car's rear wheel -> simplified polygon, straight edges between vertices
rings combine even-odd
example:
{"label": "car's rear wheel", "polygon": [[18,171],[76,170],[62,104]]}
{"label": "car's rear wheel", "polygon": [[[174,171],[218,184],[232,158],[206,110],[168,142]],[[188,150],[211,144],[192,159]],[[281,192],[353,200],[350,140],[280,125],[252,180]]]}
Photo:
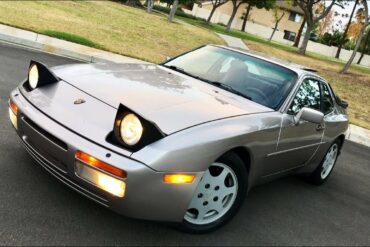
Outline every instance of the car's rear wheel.
{"label": "car's rear wheel", "polygon": [[323,184],[328,178],[331,173],[332,172],[339,154],[341,144],[339,140],[336,140],[330,147],[324,157],[322,161],[315,171],[310,175],[309,180],[312,184],[319,185]]}
{"label": "car's rear wheel", "polygon": [[191,201],[181,226],[182,230],[199,233],[212,230],[224,224],[235,215],[241,204],[245,196],[247,188],[247,173],[245,165],[235,153],[227,153],[210,166],[201,179]]}

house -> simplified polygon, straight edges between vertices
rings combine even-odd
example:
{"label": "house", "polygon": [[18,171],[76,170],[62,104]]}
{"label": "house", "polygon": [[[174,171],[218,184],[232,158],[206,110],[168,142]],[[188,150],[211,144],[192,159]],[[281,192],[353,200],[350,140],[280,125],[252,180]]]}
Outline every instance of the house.
{"label": "house", "polygon": [[[278,9],[278,16],[281,16],[284,11],[285,13],[281,21],[279,22],[278,29],[274,37],[274,40],[286,43],[293,43],[303,22],[303,12],[299,6],[295,5],[290,1],[283,1],[279,0],[275,2]],[[249,17],[246,26],[246,31],[250,33],[255,34],[264,38],[269,38],[275,25],[274,11],[272,10],[259,9],[255,7],[250,10]],[[217,8],[211,20],[214,23],[218,23],[226,25],[228,23],[232,10],[232,5],[231,1],[229,1],[218,8]],[[206,1],[201,3],[201,7],[195,3],[191,12],[194,15],[202,18],[207,19],[212,9],[212,1]],[[243,22],[242,17],[245,12],[248,5],[243,3],[239,8],[233,22],[232,27],[240,30]]]}

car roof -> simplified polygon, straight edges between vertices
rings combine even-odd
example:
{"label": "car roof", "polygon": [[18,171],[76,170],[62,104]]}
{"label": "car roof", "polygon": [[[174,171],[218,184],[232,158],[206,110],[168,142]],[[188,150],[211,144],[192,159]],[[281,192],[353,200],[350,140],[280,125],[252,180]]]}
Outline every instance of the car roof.
{"label": "car roof", "polygon": [[303,65],[298,64],[285,60],[271,56],[267,55],[264,53],[253,51],[247,50],[240,48],[231,47],[220,45],[212,45],[210,46],[214,46],[230,50],[235,51],[261,59],[287,68],[295,72],[300,76],[305,75],[309,75],[317,77],[325,81],[325,79],[315,73],[317,70],[308,67]]}

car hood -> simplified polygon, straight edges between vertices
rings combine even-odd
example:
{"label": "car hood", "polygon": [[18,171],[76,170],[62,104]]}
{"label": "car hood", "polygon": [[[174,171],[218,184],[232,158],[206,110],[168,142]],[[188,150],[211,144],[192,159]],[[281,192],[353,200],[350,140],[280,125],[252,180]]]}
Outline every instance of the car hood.
{"label": "car hood", "polygon": [[146,119],[153,122],[166,134],[170,134],[186,128],[219,119],[242,115],[271,111],[273,110],[198,80],[168,69],[160,65],[146,64],[81,64],[56,67],[51,70],[61,79],[89,95],[117,109],[122,104]]}

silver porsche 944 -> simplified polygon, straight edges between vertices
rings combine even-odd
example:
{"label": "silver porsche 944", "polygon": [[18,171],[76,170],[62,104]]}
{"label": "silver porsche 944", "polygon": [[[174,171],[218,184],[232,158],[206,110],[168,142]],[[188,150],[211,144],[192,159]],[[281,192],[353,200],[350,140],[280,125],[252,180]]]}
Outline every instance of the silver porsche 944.
{"label": "silver porsche 944", "polygon": [[235,215],[247,193],[253,186],[290,174],[299,174],[312,183],[318,185],[324,183],[331,173],[342,148],[348,124],[346,112],[347,103],[338,97],[325,79],[303,67],[253,53],[215,45],[206,45],[159,64],[87,64],[69,65],[50,68],[31,60],[27,79],[11,92],[9,103],[9,113],[10,119],[27,151],[39,164],[63,183],[96,202],[121,214],[137,218],[175,223],[182,229],[189,232],[205,232],[223,225]]}

